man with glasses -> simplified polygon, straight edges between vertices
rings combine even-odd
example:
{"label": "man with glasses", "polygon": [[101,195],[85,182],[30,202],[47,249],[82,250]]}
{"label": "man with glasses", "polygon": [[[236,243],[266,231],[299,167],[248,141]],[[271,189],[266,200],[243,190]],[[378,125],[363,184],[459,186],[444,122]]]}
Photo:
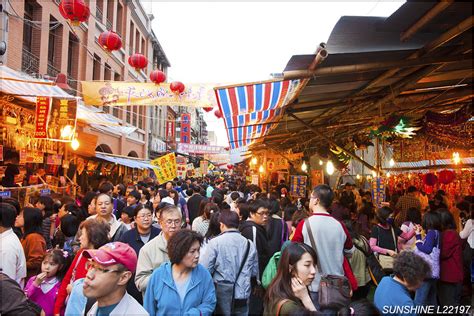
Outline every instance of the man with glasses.
{"label": "man with glasses", "polygon": [[[120,241],[127,244],[133,248],[138,257],[140,251],[143,246],[152,240],[159,235],[161,231],[159,228],[152,226],[152,211],[148,208],[143,205],[140,205],[135,208],[134,212],[134,216],[135,228],[128,231],[123,235]],[[127,291],[132,296],[141,304],[143,303],[143,299],[142,295],[138,290],[135,284],[135,274],[132,279],[128,282]]]}
{"label": "man with glasses", "polygon": [[128,245],[120,242],[113,242],[105,245],[96,250],[88,250],[84,251],[84,256],[89,259],[86,265],[87,272],[83,287],[84,295],[89,298],[94,298],[98,300],[92,307],[87,314],[88,316],[103,315],[148,315],[148,313],[135,299],[126,292],[127,283],[135,270],[137,263],[137,257],[134,250]]}
{"label": "man with glasses", "polygon": [[135,283],[139,291],[143,293],[145,292],[149,280],[154,269],[159,267],[163,263],[170,260],[167,253],[167,242],[171,236],[177,232],[181,227],[182,215],[180,209],[173,205],[164,207],[160,212],[159,217],[159,222],[162,229],[161,233],[155,238],[144,245],[139,252],[136,276],[135,277]]}
{"label": "man with glasses", "polygon": [[[344,263],[344,255],[350,255],[354,250],[351,238],[345,226],[329,214],[327,210],[331,205],[334,198],[334,194],[332,190],[328,185],[323,184],[315,187],[312,191],[309,204],[309,208],[312,213],[308,220],[315,241],[318,264],[316,276],[310,287],[310,293],[314,304],[318,306],[318,293],[321,274],[326,275],[335,275],[344,276],[343,261]],[[312,247],[306,226],[306,221],[301,221],[297,227],[292,242],[303,242]]]}
{"label": "man with glasses", "polygon": [[259,274],[257,278],[252,280],[252,286],[253,290],[249,302],[249,314],[263,314],[263,289],[261,286],[261,277],[266,266],[270,258],[273,254],[269,253],[267,233],[265,227],[270,217],[269,206],[268,202],[266,200],[258,199],[249,203],[249,218],[241,224],[240,229],[241,235],[250,240],[255,244],[257,251],[259,271]]}

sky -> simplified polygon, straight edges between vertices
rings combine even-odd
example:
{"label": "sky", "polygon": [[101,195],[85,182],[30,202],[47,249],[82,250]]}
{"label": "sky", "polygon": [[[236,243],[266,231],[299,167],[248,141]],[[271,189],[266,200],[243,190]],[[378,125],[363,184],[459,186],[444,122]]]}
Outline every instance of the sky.
{"label": "sky", "polygon": [[[341,16],[389,16],[402,5],[405,1],[374,1],[362,2],[358,1],[348,2],[336,1],[326,2],[320,1],[306,2],[167,2],[141,0],[146,11],[154,15],[152,27],[171,65],[168,71],[168,81],[178,80],[184,83],[212,83],[218,85],[233,83],[241,83],[271,79],[270,74],[282,72],[292,55],[313,54],[319,43],[326,42],[334,26]],[[217,119],[212,112],[204,114],[209,130],[216,131],[219,145],[228,146],[228,140],[222,119]]]}

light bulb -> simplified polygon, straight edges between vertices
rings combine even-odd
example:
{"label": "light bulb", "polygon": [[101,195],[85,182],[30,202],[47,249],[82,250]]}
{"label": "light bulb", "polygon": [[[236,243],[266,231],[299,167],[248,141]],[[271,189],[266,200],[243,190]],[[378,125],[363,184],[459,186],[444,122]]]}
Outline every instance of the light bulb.
{"label": "light bulb", "polygon": [[257,159],[258,158],[254,157],[251,159],[251,163],[255,165],[256,163],[257,165]]}
{"label": "light bulb", "polygon": [[75,138],[76,139],[73,139],[71,143],[71,147],[74,151],[78,149],[80,145],[79,141]]}
{"label": "light bulb", "polygon": [[453,159],[454,164],[459,164],[461,162],[461,158],[458,152],[454,152],[452,156],[453,156],[452,161]]}
{"label": "light bulb", "polygon": [[375,177],[377,176],[377,173],[374,171],[372,171],[372,176]]}
{"label": "light bulb", "polygon": [[306,164],[304,160],[301,166],[301,170],[304,172],[308,171],[306,170],[308,169]]}
{"label": "light bulb", "polygon": [[61,137],[62,139],[66,139],[70,138],[73,132],[73,127],[70,125],[65,125],[61,130]]}
{"label": "light bulb", "polygon": [[391,158],[389,162],[390,167],[393,167],[395,164],[395,162],[393,158]]}
{"label": "light bulb", "polygon": [[386,177],[390,178],[389,177],[391,176],[390,172],[387,172]]}
{"label": "light bulb", "polygon": [[321,160],[319,160],[319,165],[323,166],[321,165],[323,165],[323,161]]}
{"label": "light bulb", "polygon": [[356,180],[357,178],[359,180],[361,177],[358,173],[356,176]]}
{"label": "light bulb", "polygon": [[264,173],[264,167],[262,165],[259,167],[259,171],[260,173]]}
{"label": "light bulb", "polygon": [[333,164],[332,161],[328,161],[326,167],[326,171],[328,175],[332,175],[334,173],[335,169]]}

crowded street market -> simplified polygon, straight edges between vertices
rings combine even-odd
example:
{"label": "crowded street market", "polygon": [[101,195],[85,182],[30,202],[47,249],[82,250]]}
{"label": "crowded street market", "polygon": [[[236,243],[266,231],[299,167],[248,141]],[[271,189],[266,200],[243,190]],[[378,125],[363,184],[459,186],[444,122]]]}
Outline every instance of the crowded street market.
{"label": "crowded street market", "polygon": [[[404,2],[386,16],[364,16],[339,15],[327,38],[312,30],[303,39],[317,49],[281,61],[287,66],[258,81],[219,83],[189,81],[172,73],[173,54],[167,53],[153,21],[162,4],[136,0],[7,0],[1,2],[0,75],[0,315],[422,315],[473,315],[474,253],[473,203],[474,183],[472,3],[450,1]],[[313,5],[323,9],[328,3],[318,2]],[[177,31],[173,40],[183,40]]]}

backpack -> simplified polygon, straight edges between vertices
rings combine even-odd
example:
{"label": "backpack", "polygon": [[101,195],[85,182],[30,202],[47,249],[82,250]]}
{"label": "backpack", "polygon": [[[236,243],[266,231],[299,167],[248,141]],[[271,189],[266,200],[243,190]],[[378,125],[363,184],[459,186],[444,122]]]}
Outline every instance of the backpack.
{"label": "backpack", "polygon": [[276,275],[277,273],[278,264],[281,256],[281,252],[276,252],[270,259],[264,270],[262,277],[262,285],[266,290]]}

